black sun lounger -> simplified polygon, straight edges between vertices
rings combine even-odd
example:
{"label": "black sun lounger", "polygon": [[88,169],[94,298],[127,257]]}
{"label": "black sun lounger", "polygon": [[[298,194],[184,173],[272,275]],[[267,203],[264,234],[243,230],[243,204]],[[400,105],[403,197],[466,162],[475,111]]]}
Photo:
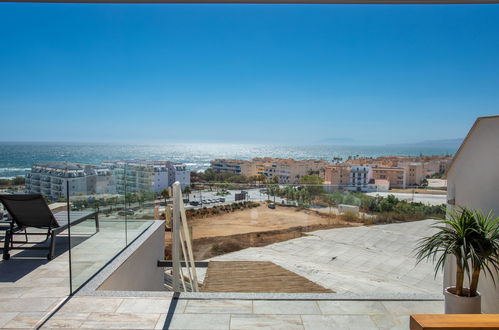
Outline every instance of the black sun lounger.
{"label": "black sun lounger", "polygon": [[[81,211],[70,211],[70,221],[68,221],[67,211],[52,213],[42,195],[38,194],[6,194],[0,196],[0,201],[8,211],[12,219],[11,227],[6,231],[3,252],[3,259],[7,261],[10,257],[9,250],[18,249],[49,249],[47,257],[49,260],[53,258],[55,250],[56,235],[67,229],[69,224],[74,225],[88,219],[95,219],[96,231],[99,232],[98,212],[92,211],[87,212]],[[46,235],[46,240],[51,239],[49,247],[14,247],[14,241],[13,239],[15,234],[25,236],[26,242],[21,243],[27,243],[29,235]],[[47,233],[27,233],[26,228],[31,228],[47,229]]]}

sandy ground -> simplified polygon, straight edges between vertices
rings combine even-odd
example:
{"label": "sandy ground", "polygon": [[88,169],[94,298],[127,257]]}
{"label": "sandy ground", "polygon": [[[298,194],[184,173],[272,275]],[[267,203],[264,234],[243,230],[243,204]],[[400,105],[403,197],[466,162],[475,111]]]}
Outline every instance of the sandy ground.
{"label": "sandy ground", "polygon": [[195,238],[231,235],[245,233],[285,229],[293,227],[321,224],[328,224],[343,223],[343,221],[318,215],[316,212],[307,210],[300,210],[290,207],[281,207],[277,206],[276,209],[270,209],[265,205],[253,209],[249,209],[203,219],[197,219],[190,222],[190,224],[193,228],[194,239]]}
{"label": "sandy ground", "polygon": [[[316,211],[308,210],[301,210],[291,207],[284,207],[276,206],[276,209],[270,209],[266,205],[262,205],[256,208],[243,210],[225,214],[200,219],[190,220],[188,225],[192,227],[193,238],[196,239],[208,237],[225,236],[255,232],[259,232],[285,229],[293,227],[316,225],[322,224],[327,225],[332,225],[337,224],[341,225],[350,224],[342,220],[325,215],[321,216]],[[167,242],[170,238],[170,233],[166,233]]]}

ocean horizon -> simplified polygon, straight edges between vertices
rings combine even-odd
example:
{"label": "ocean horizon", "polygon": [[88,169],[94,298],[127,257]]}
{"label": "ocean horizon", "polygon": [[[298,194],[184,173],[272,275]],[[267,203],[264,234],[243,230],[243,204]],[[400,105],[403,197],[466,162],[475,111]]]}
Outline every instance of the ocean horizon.
{"label": "ocean horizon", "polygon": [[105,161],[120,159],[139,159],[168,160],[183,163],[192,171],[202,171],[209,167],[211,159],[220,158],[251,159],[257,157],[267,157],[305,159],[322,159],[331,161],[335,157],[341,157],[346,160],[349,156],[374,157],[391,155],[404,156],[435,155],[453,155],[458,147],[414,146],[388,145],[382,146],[330,145],[284,145],[262,144],[222,143],[182,143],[160,144],[137,144],[60,142],[0,142],[0,178],[11,178],[17,176],[24,176],[31,168],[31,164],[55,161],[63,161],[93,164],[99,164]]}

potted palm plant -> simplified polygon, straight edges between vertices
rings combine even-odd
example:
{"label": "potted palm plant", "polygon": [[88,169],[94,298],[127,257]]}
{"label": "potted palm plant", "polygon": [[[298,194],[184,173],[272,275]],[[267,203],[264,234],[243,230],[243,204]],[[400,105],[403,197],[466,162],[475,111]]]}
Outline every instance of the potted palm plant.
{"label": "potted palm plant", "polygon": [[[421,239],[416,247],[418,263],[424,260],[432,260],[435,264],[435,273],[444,268],[447,261],[454,259],[456,263],[455,285],[444,289],[446,314],[470,314],[481,313],[481,296],[477,290],[480,273],[491,276],[495,285],[494,277],[499,269],[499,218],[490,214],[484,214],[476,210],[463,208],[449,214],[448,218],[433,226],[438,231],[430,237]],[[470,287],[464,287],[466,277]]]}

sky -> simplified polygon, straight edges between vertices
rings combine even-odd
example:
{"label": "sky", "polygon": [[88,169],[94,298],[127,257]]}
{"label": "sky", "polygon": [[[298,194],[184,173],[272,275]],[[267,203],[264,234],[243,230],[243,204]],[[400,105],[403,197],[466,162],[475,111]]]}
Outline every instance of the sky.
{"label": "sky", "polygon": [[499,114],[499,5],[178,5],[26,4],[0,3],[0,141],[115,142],[139,143],[203,142],[312,144],[327,141],[337,141],[356,144],[389,144],[464,137],[477,116]]}

